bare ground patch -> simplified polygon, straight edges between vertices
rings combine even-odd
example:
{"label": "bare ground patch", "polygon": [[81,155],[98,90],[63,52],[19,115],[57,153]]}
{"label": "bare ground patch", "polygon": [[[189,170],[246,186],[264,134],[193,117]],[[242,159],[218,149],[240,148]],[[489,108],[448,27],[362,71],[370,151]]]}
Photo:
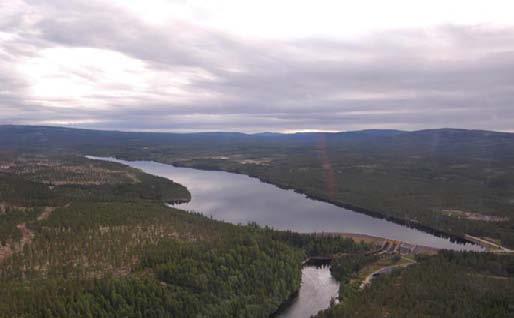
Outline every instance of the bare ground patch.
{"label": "bare ground patch", "polygon": [[45,207],[43,210],[43,211],[37,218],[38,221],[40,221],[48,219],[53,212],[55,211],[56,207]]}
{"label": "bare ground patch", "polygon": [[34,236],[33,232],[27,227],[25,223],[21,223],[16,226],[21,233],[23,237],[18,241],[14,243],[8,243],[5,245],[0,247],[0,263],[2,262],[13,254],[23,250],[24,246],[31,243]]}
{"label": "bare ground patch", "polygon": [[475,221],[490,222],[505,222],[509,221],[509,217],[499,216],[487,215],[475,212],[465,211],[454,209],[446,209],[441,211],[441,214],[451,217]]}

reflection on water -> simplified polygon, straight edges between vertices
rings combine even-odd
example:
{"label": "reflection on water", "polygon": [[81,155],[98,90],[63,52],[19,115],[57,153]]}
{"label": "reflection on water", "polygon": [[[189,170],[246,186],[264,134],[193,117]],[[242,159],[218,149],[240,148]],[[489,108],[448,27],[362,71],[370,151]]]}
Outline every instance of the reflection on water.
{"label": "reflection on water", "polygon": [[182,209],[199,212],[219,220],[244,224],[251,222],[270,226],[276,229],[291,230],[299,232],[343,232],[363,234],[404,241],[409,243],[439,248],[479,250],[478,246],[470,244],[463,245],[452,242],[448,239],[439,237],[388,221],[352,211],[324,202],[312,200],[303,195],[290,190],[285,190],[269,184],[263,183],[257,179],[242,175],[219,171],[205,171],[188,168],[181,168],[154,162],[141,161],[129,162],[110,158],[109,160],[119,162],[155,175],[168,178],[187,187],[192,196],[191,202],[177,206]]}
{"label": "reflection on water", "polygon": [[327,266],[320,267],[310,266],[305,266],[302,271],[302,284],[298,295],[287,309],[277,316],[281,318],[291,318],[310,317],[322,310],[328,308],[332,299],[336,299],[338,295],[339,283],[331,276],[329,267]]}

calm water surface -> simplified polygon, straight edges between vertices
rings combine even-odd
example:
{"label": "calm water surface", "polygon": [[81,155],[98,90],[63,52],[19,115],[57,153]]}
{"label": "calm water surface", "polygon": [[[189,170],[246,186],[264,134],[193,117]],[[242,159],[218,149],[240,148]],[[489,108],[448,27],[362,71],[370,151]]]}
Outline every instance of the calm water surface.
{"label": "calm water surface", "polygon": [[332,298],[336,299],[338,295],[339,283],[332,277],[329,266],[320,267],[307,266],[302,269],[302,284],[298,295],[287,309],[277,316],[283,318],[309,317],[330,306],[330,302]]}
{"label": "calm water surface", "polygon": [[453,249],[480,250],[478,246],[471,244],[460,244],[452,242],[448,239],[436,236],[382,219],[376,218],[327,203],[310,199],[303,195],[290,190],[285,190],[244,175],[236,174],[220,171],[205,171],[189,168],[183,168],[154,162],[142,161],[135,161],[131,162],[109,158],[88,157],[117,162],[142,170],[147,173],[168,178],[187,187],[193,197],[189,203],[176,205],[181,209],[199,212],[217,219],[237,224],[245,224],[249,222],[255,222],[261,225],[267,225],[276,229],[289,230],[306,233],[311,232],[343,232],[363,234],[404,241],[410,243],[439,248]]}
{"label": "calm water surface", "polygon": [[[291,190],[285,190],[247,176],[219,171],[205,171],[188,168],[182,168],[154,162],[142,161],[131,162],[110,158],[88,157],[90,158],[118,162],[141,170],[147,173],[168,178],[187,187],[193,197],[189,203],[177,205],[178,208],[202,213],[217,219],[237,224],[242,223],[255,222],[261,225],[267,225],[277,229],[301,232],[343,232],[364,234],[398,240],[431,247],[461,250],[481,250],[478,246],[470,244],[458,244],[446,239],[388,221],[355,212],[324,202],[313,200]],[[298,297],[293,303],[280,317],[302,318],[308,317],[329,306],[330,300],[338,296],[338,283],[331,277],[329,268],[304,267],[302,274],[302,285]]]}

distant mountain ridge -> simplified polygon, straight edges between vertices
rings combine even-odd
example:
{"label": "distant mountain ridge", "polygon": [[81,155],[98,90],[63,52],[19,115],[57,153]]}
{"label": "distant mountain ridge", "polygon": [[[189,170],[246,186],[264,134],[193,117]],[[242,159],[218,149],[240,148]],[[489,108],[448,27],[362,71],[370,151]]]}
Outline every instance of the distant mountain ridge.
{"label": "distant mountain ridge", "polygon": [[485,134],[497,134],[514,135],[514,133],[488,130],[474,129],[450,128],[444,128],[424,129],[411,131],[392,129],[369,129],[346,131],[322,132],[306,132],[284,133],[267,131],[256,133],[251,133],[224,131],[183,132],[162,132],[140,131],[107,130],[103,129],[82,128],[58,126],[32,125],[24,125],[0,124],[0,131],[68,131],[97,132],[108,133],[131,134],[179,135],[235,135],[262,136],[266,137],[271,136],[317,135],[361,134],[381,136],[386,135],[411,134],[421,134],[438,132],[445,133],[469,133],[469,132]]}
{"label": "distant mountain ridge", "polygon": [[322,142],[335,151],[349,150],[369,153],[384,152],[394,155],[407,155],[428,154],[432,156],[464,156],[500,159],[514,158],[514,133],[459,129],[431,129],[408,132],[399,130],[375,129],[345,132],[304,132],[291,134],[271,133],[250,134],[233,132],[168,133],[164,132],[129,132],[82,129],[47,126],[29,126],[1,125],[0,130],[0,149],[37,150],[53,149],[83,151],[100,148],[107,149],[114,147],[134,148],[149,147],[180,147],[214,149],[231,149],[235,147],[300,147],[316,148]]}

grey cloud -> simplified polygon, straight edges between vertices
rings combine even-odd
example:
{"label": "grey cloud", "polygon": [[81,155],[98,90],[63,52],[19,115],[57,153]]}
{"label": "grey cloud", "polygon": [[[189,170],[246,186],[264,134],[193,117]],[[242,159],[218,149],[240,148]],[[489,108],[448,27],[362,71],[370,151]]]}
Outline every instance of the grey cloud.
{"label": "grey cloud", "polygon": [[[367,128],[392,128],[415,129],[441,127],[474,128],[514,131],[514,28],[495,28],[487,26],[440,26],[430,30],[392,30],[353,41],[310,38],[287,41],[244,39],[183,22],[164,28],[148,25],[116,6],[100,1],[40,1],[27,1],[32,18],[25,17],[27,9],[2,20],[2,29],[17,35],[12,41],[0,42],[3,54],[12,60],[0,64],[0,84],[8,89],[0,90],[0,123],[84,122],[81,127],[98,128],[160,130],[231,130],[254,131],[315,129],[344,130]],[[214,76],[208,79],[194,78],[188,86],[189,92],[212,93],[213,97],[206,100],[186,102],[138,99],[129,104],[120,103],[117,96],[92,96],[108,101],[111,107],[101,110],[51,108],[26,99],[26,83],[11,66],[21,55],[35,55],[40,48],[57,46],[99,48],[117,51],[142,61],[152,68],[172,73],[178,68],[198,68]],[[94,82],[95,73],[77,74]],[[155,86],[155,94],[166,97],[165,93]]]}

